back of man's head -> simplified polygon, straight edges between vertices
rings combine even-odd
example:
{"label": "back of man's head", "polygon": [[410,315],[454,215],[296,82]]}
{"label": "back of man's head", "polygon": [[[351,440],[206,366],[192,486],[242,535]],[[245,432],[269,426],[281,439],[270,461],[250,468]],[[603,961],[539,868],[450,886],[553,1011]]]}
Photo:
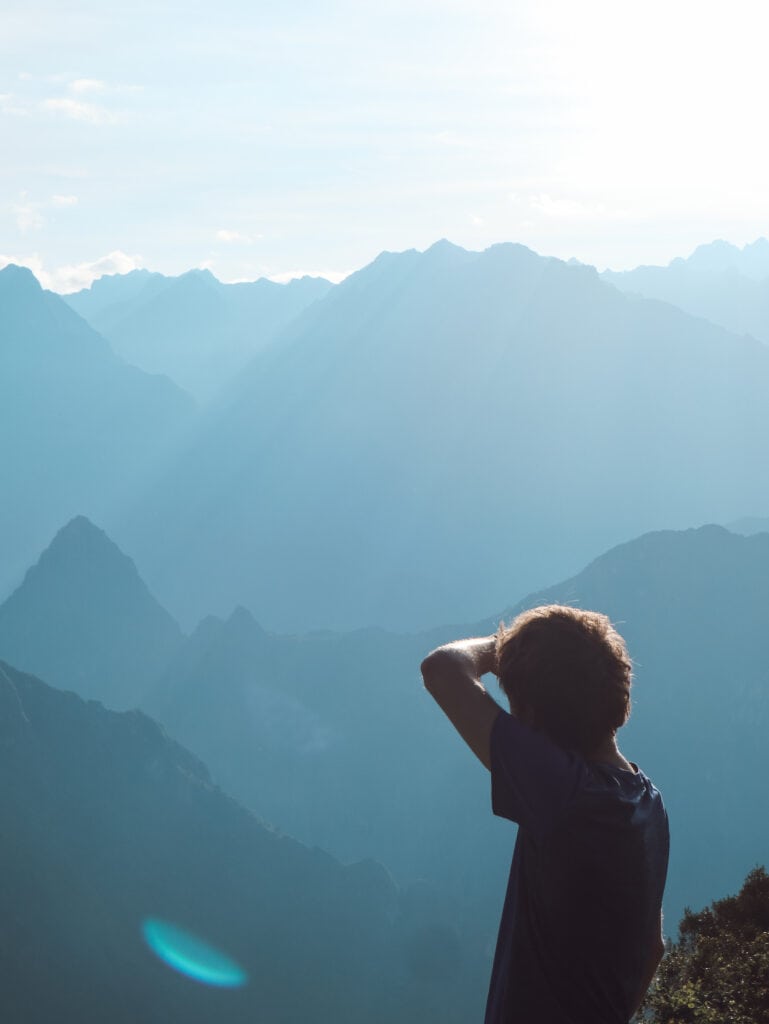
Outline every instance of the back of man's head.
{"label": "back of man's head", "polygon": [[559,605],[536,607],[521,614],[508,626],[500,626],[497,636],[497,665],[500,684],[509,699],[512,712],[529,721],[562,746],[588,756],[624,724],[629,715],[632,666],[624,641],[604,614]]}

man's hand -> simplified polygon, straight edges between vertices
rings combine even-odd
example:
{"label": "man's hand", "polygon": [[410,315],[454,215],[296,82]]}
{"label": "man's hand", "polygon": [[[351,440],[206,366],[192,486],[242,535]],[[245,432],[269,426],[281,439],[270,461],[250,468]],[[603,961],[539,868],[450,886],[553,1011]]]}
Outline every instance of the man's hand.
{"label": "man's hand", "polygon": [[485,766],[490,769],[490,736],[492,727],[501,709],[480,682],[483,674],[496,672],[496,636],[456,641],[438,648],[429,654],[422,662],[421,669],[425,687],[449,718],[462,737]]}

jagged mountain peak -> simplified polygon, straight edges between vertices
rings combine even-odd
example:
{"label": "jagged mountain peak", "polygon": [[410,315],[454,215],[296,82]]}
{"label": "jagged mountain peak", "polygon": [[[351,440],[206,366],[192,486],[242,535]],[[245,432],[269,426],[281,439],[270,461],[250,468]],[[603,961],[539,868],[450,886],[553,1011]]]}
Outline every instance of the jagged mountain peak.
{"label": "jagged mountain peak", "polygon": [[718,239],[698,246],[686,260],[679,259],[672,261],[671,266],[687,266],[689,269],[705,273],[723,273],[728,272],[737,273],[753,279],[763,279],[769,276],[769,240],[761,236],[753,242],[740,247],[723,239]]}
{"label": "jagged mountain peak", "polygon": [[445,238],[441,238],[426,249],[422,255],[426,257],[466,255],[471,255],[471,252]]}
{"label": "jagged mountain peak", "polygon": [[64,568],[77,568],[85,572],[87,579],[93,581],[95,573],[100,567],[111,574],[117,571],[133,579],[139,578],[135,565],[108,536],[105,532],[84,515],[77,515],[61,528],[41,555],[36,565],[29,570],[28,578],[39,572],[57,572]]}
{"label": "jagged mountain peak", "polygon": [[193,283],[197,285],[203,285],[217,289],[221,288],[222,284],[208,268],[192,268],[179,276],[173,282],[178,286],[185,284],[188,285]]}
{"label": "jagged mountain peak", "polygon": [[242,605],[237,605],[226,622],[227,627],[239,630],[244,628],[250,631],[255,631],[263,633],[264,631],[248,608]]}

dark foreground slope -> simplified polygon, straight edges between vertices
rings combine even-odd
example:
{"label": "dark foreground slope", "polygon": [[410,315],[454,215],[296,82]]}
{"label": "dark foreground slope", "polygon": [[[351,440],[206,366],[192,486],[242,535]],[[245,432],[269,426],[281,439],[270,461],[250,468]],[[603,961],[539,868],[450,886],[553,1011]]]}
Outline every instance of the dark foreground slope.
{"label": "dark foreground slope", "polygon": [[[154,722],[137,712],[118,714],[55,690],[3,663],[0,667],[0,806],[2,869],[0,892],[0,979],[4,1019],[22,1024],[49,1024],[54,1020],[92,1024],[211,1023],[338,1021],[343,1022],[465,1021],[479,1017],[488,963],[464,951],[455,930],[427,910],[418,897],[398,892],[385,870],[372,862],[343,867],[327,855],[270,830],[211,784],[202,763],[167,738]],[[209,989],[176,973],[155,959],[142,942],[140,927],[147,916],[163,918],[197,933],[235,958],[248,974],[249,984],[237,990]]]}

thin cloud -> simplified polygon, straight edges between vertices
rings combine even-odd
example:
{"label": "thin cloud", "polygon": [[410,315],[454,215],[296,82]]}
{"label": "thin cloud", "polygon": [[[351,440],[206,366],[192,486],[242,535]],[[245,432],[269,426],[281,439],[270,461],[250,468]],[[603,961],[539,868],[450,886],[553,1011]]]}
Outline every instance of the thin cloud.
{"label": "thin cloud", "polygon": [[117,119],[115,114],[102,107],[95,104],[82,102],[68,97],[54,97],[43,100],[41,104],[42,109],[56,113],[60,113],[71,119],[94,124],[114,123]]}
{"label": "thin cloud", "polygon": [[221,242],[228,243],[250,244],[263,237],[261,234],[250,235],[235,230],[221,229],[216,232],[216,239]]}
{"label": "thin cloud", "polygon": [[71,208],[78,204],[78,197],[74,195],[55,194],[48,201],[32,200],[26,192],[21,192],[18,201],[10,205],[10,210],[19,231],[23,234],[42,229],[46,223],[44,211],[50,208]]}
{"label": "thin cloud", "polygon": [[20,101],[18,97],[11,93],[0,94],[0,113],[16,116],[24,116],[29,114],[30,110],[29,106]]}
{"label": "thin cloud", "polygon": [[17,227],[22,234],[41,229],[45,224],[45,219],[42,213],[42,203],[34,201],[28,199],[26,193],[22,193],[20,201],[11,206],[11,211],[14,216]]}
{"label": "thin cloud", "polygon": [[81,94],[99,92],[105,91],[106,87],[106,83],[100,80],[91,78],[79,78],[69,82],[69,90],[77,94]]}

